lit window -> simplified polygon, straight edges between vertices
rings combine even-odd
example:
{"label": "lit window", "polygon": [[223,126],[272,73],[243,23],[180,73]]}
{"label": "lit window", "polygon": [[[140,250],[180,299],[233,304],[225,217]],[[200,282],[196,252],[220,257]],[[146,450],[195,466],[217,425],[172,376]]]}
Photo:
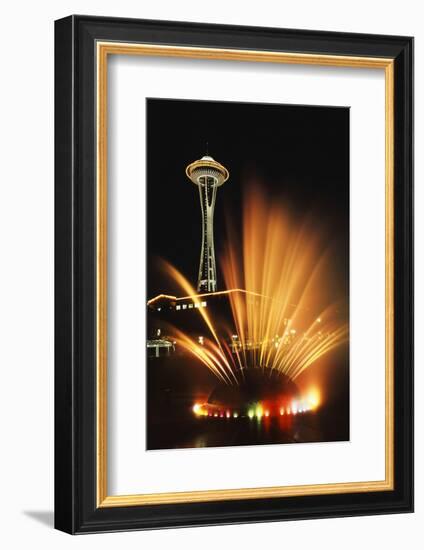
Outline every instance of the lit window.
{"label": "lit window", "polygon": [[193,304],[189,304],[188,308],[189,306],[189,309],[191,309],[193,308]]}
{"label": "lit window", "polygon": [[199,308],[199,303],[196,302],[195,304],[195,308]]}
{"label": "lit window", "polygon": [[179,306],[178,304],[176,307],[176,310],[180,310],[181,308],[180,304]]}
{"label": "lit window", "polygon": [[183,304],[182,309],[187,309],[187,304]]}
{"label": "lit window", "polygon": [[205,301],[201,302],[201,306],[204,307],[208,306],[207,305],[207,303],[208,302]]}

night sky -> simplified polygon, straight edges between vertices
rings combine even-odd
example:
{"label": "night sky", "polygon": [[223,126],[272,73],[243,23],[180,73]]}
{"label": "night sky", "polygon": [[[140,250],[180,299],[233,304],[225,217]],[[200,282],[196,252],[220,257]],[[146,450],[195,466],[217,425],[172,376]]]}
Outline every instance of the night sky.
{"label": "night sky", "polygon": [[348,292],[349,220],[349,108],[158,99],[148,99],[146,103],[147,115],[147,257],[148,272],[147,293],[148,299],[162,292],[176,292],[176,288],[160,274],[155,258],[162,256],[174,265],[196,286],[198,273],[201,239],[201,215],[198,190],[185,174],[186,165],[208,154],[219,162],[229,170],[231,178],[218,190],[215,213],[215,246],[218,274],[218,288],[223,289],[219,268],[220,253],[225,240],[225,212],[230,213],[236,225],[240,219],[243,191],[249,178],[259,179],[265,193],[275,201],[282,200],[299,219],[307,214],[312,215],[320,228],[324,227],[329,240],[335,245],[334,272]]}

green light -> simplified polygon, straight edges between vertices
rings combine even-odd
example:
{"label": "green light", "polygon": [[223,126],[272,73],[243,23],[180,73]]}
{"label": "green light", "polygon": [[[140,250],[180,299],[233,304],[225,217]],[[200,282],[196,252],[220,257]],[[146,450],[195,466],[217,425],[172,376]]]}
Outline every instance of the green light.
{"label": "green light", "polygon": [[248,412],[248,416],[251,420],[254,416],[254,412],[251,408]]}

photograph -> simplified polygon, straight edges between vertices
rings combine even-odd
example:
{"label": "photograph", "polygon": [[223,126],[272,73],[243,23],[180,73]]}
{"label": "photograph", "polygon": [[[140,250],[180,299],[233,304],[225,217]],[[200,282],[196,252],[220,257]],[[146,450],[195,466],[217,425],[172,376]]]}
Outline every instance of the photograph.
{"label": "photograph", "polygon": [[[346,521],[362,521],[391,547],[412,539],[421,522],[381,517],[414,512],[414,237],[413,192],[414,34],[418,23],[407,21],[408,9],[381,19],[381,9],[351,10],[349,22],[333,9],[305,10],[296,4],[250,17],[227,2],[221,16],[215,3],[206,19],[171,3],[159,14],[131,11],[120,16],[57,14],[54,24],[54,62],[38,82],[54,83],[54,316],[38,289],[53,280],[44,274],[33,295],[42,304],[33,311],[50,315],[54,338],[54,411],[54,529],[70,534],[111,533],[113,537],[136,536],[135,531],[206,527],[260,523],[284,521],[284,543],[329,548],[329,539],[319,526],[336,519],[337,541],[346,539]],[[52,213],[51,201],[31,175],[38,162],[29,148],[29,162],[12,162],[11,182],[27,167],[28,200],[22,200],[22,185],[10,185],[19,206],[7,227],[22,226],[22,242],[10,263],[18,294],[5,285],[13,304],[30,288],[20,280],[40,267],[37,231],[46,224],[45,242],[53,226],[40,212],[34,197]],[[35,411],[48,402],[37,389],[53,388],[51,374],[44,380],[31,358],[45,322],[30,323],[33,337],[23,348],[25,315],[17,316],[18,337],[10,352],[28,349],[28,374],[39,386],[18,379]],[[20,103],[41,119],[31,143],[43,160],[49,119],[39,105],[51,109],[52,97],[34,86],[35,101]],[[221,547],[223,542],[200,533],[193,547]],[[41,65],[18,62],[24,81]],[[44,420],[46,443],[52,448],[50,409]],[[357,548],[364,530],[354,528],[348,540]],[[24,116],[25,129],[9,136],[27,136],[30,116]],[[9,392],[12,400],[4,410],[16,410],[16,392]],[[12,532],[28,533],[21,520]],[[259,534],[250,544],[255,548],[265,540]],[[35,219],[29,232],[21,220]],[[38,515],[26,505],[31,522]],[[53,464],[44,457],[39,470]],[[37,474],[44,492],[50,486]],[[23,411],[23,425],[33,418]],[[52,36],[38,33],[47,43]],[[240,544],[238,527],[233,540]]]}
{"label": "photograph", "polygon": [[424,32],[422,3],[357,0],[350,5],[332,0],[233,2],[94,0],[88,2],[19,0],[3,4],[0,138],[2,142],[0,220],[2,226],[0,288],[1,442],[0,548],[55,550],[262,550],[263,545],[302,550],[419,550],[424,538],[424,406],[419,394],[424,382],[424,232],[424,154],[424,109],[421,105],[424,87]]}
{"label": "photograph", "polygon": [[147,238],[146,333],[139,336],[146,339],[146,450],[350,441],[349,282],[350,107],[346,106],[299,105],[163,98],[146,98],[146,232]]}

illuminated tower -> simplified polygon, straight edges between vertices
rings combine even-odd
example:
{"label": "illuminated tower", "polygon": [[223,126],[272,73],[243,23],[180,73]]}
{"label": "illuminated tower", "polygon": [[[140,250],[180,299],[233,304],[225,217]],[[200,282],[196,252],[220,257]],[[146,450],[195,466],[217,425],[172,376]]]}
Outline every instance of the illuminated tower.
{"label": "illuminated tower", "polygon": [[186,169],[186,174],[190,180],[198,186],[199,190],[202,215],[202,240],[200,261],[197,290],[204,292],[215,292],[217,289],[217,282],[213,230],[213,219],[217,188],[223,184],[229,178],[229,173],[226,168],[209,156],[203,156],[202,158],[188,165]]}

